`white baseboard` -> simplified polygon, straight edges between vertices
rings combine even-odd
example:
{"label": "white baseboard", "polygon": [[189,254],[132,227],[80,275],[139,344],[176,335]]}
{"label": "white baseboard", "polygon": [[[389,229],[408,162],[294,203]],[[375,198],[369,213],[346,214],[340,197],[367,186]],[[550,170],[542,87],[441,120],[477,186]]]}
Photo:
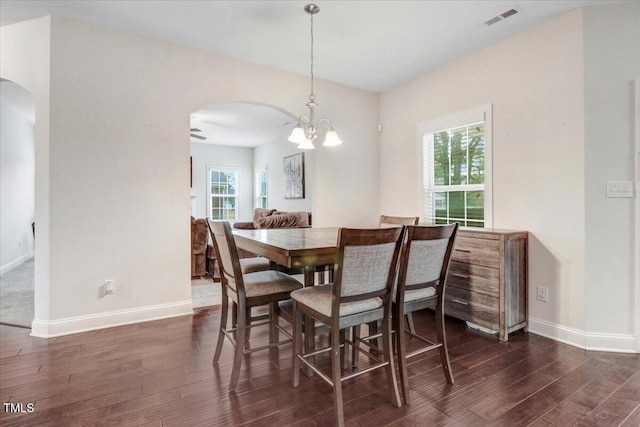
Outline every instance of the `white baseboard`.
{"label": "white baseboard", "polygon": [[528,332],[543,336],[570,345],[586,350],[595,351],[630,353],[636,353],[635,347],[636,341],[634,335],[594,333],[587,332],[549,322],[538,318],[528,317]]}
{"label": "white baseboard", "polygon": [[32,251],[30,252],[25,254],[11,261],[0,267],[0,275],[2,275],[17,267],[34,256],[34,252]]}
{"label": "white baseboard", "polygon": [[45,338],[49,338],[66,335],[142,322],[162,319],[193,314],[193,305],[191,300],[172,303],[149,306],[131,309],[115,311],[90,315],[73,317],[49,321],[34,319],[32,325],[31,336]]}

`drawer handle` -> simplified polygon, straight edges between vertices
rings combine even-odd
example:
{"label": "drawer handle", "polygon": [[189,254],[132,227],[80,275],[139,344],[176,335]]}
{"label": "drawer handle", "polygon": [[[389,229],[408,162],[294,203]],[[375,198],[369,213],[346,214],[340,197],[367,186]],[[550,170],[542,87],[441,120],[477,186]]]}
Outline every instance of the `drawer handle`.
{"label": "drawer handle", "polygon": [[469,253],[472,251],[468,250],[460,249],[454,249],[459,252]]}
{"label": "drawer handle", "polygon": [[453,298],[452,301],[453,302],[463,305],[468,306],[468,302],[463,301],[455,298]]}
{"label": "drawer handle", "polygon": [[459,274],[455,273],[451,273],[452,276],[459,278],[465,279],[469,279],[469,276]]}

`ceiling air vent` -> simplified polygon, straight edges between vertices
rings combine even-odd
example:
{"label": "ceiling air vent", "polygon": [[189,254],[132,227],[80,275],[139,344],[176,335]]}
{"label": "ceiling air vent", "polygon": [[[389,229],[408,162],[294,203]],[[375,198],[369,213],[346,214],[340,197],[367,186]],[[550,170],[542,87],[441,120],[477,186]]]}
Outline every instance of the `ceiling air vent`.
{"label": "ceiling air vent", "polygon": [[505,12],[486,21],[485,24],[489,26],[512,16],[518,13],[519,11],[517,8],[513,8]]}

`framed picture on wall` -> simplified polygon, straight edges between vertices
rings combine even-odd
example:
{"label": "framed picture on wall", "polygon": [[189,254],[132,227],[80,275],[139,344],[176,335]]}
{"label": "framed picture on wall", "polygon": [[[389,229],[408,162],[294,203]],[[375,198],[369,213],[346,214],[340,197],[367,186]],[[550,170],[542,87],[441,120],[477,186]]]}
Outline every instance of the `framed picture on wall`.
{"label": "framed picture on wall", "polygon": [[284,177],[284,199],[303,199],[305,196],[305,181],[304,158],[304,153],[294,154],[283,159]]}

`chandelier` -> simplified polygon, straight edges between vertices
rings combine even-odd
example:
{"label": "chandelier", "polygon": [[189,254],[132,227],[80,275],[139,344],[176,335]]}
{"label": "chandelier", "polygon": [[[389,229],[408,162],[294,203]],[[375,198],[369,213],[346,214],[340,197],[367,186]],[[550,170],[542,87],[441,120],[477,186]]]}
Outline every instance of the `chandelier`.
{"label": "chandelier", "polygon": [[313,142],[324,134],[323,146],[334,146],[342,144],[342,142],[333,128],[330,121],[324,118],[319,120],[317,124],[314,124],[314,110],[317,105],[315,101],[314,86],[314,56],[313,52],[314,42],[314,35],[313,16],[319,12],[320,8],[314,4],[309,4],[304,7],[305,12],[309,14],[311,18],[311,88],[309,97],[309,101],[306,105],[309,109],[309,118],[303,115],[299,117],[298,122],[288,139],[290,142],[298,144],[298,149],[315,149]]}

